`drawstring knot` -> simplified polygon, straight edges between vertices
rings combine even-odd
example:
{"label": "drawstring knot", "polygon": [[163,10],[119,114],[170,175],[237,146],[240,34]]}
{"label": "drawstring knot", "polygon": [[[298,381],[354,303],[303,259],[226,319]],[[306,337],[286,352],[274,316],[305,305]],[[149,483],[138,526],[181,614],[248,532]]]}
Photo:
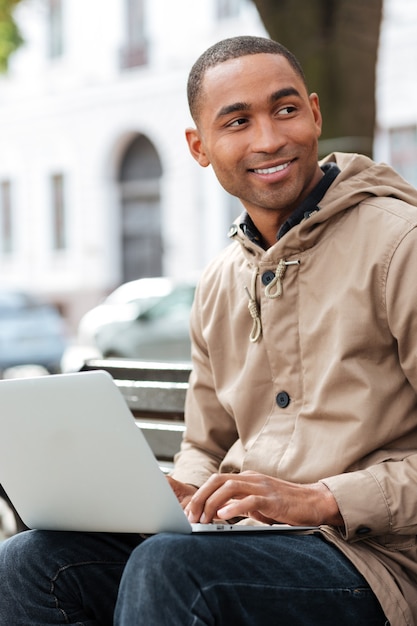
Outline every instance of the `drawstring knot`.
{"label": "drawstring knot", "polygon": [[[253,320],[252,330],[249,337],[250,342],[255,343],[260,339],[262,332],[262,327],[259,309],[256,299],[256,284],[258,272],[258,268],[255,268],[252,275],[251,286],[250,291],[246,286],[245,288],[248,298],[248,309]],[[265,296],[270,299],[274,299],[280,297],[282,294],[282,281],[288,266],[291,265],[299,265],[301,261],[287,261],[281,258],[276,268],[274,277],[265,289]]]}
{"label": "drawstring knot", "polygon": [[292,261],[285,261],[284,259],[280,259],[280,260],[275,271],[275,275],[271,282],[266,286],[265,290],[265,294],[267,298],[273,299],[282,296],[282,281],[284,277],[288,265],[300,265],[300,260]]}

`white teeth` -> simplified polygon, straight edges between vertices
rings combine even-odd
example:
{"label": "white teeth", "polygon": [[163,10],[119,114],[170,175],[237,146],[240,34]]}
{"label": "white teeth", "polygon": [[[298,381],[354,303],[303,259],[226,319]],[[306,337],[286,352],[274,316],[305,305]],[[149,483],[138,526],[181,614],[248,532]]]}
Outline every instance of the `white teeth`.
{"label": "white teeth", "polygon": [[269,168],[261,169],[254,169],[254,172],[260,174],[272,174],[285,169],[289,164],[289,162],[288,162],[281,165]]}

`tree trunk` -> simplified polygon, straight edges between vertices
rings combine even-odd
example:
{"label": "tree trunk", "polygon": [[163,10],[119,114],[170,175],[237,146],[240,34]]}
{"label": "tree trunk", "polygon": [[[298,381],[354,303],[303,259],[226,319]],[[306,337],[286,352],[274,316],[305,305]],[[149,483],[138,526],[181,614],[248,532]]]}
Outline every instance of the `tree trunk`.
{"label": "tree trunk", "polygon": [[382,10],[382,0],[253,0],[270,36],[290,49],[300,61],[304,69],[310,90],[319,94],[323,119],[323,131],[320,146],[321,155],[334,150],[360,152],[371,156],[375,122],[375,96],[376,66]]}

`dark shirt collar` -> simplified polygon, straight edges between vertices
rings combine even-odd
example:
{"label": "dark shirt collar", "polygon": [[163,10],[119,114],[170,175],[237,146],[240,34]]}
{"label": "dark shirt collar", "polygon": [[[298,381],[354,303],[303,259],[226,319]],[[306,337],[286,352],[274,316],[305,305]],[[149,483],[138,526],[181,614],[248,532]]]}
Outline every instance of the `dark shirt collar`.
{"label": "dark shirt collar", "polygon": [[[290,230],[304,219],[308,217],[314,212],[320,210],[319,203],[332,183],[341,170],[335,163],[331,162],[324,164],[321,168],[324,175],[309,195],[293,212],[289,217],[281,226],[277,234],[277,240],[283,236]],[[263,247],[263,239],[261,235],[247,212],[245,212],[241,221],[240,227],[246,236],[252,241]]]}

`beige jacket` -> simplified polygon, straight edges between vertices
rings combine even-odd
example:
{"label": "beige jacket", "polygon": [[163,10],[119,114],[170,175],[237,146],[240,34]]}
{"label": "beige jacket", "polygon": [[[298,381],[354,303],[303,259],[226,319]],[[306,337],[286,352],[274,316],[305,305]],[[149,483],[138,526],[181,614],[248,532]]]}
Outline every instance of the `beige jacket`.
{"label": "beige jacket", "polygon": [[[417,624],[417,207],[417,192],[386,166],[357,155],[335,154],[325,160],[337,162],[341,171],[321,201],[320,208],[266,251],[249,241],[236,224],[231,231],[234,242],[205,270],[196,294],[191,324],[193,344],[193,370],[186,408],[186,433],[174,474],[179,479],[199,486],[214,472],[235,472],[250,469],[300,483],[322,480],[334,494],[346,524],[342,531],[323,526],[321,531],[345,553],[369,581],[392,626]],[[248,292],[257,301],[259,317],[248,309]],[[278,278],[265,287],[261,277],[272,270]]]}

